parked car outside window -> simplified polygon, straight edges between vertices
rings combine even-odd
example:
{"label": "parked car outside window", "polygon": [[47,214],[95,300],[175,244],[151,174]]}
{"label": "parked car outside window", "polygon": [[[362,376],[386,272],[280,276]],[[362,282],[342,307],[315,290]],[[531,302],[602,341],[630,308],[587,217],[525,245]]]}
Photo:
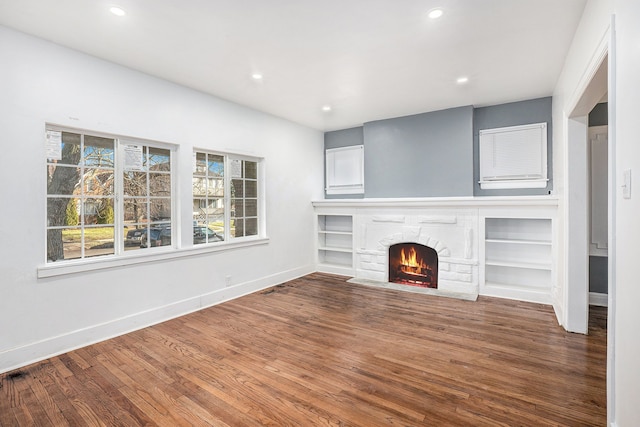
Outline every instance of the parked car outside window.
{"label": "parked car outside window", "polygon": [[224,241],[224,236],[221,234],[216,232],[210,228],[203,226],[198,225],[193,227],[193,243],[196,244]]}
{"label": "parked car outside window", "polygon": [[[145,229],[145,232],[142,236],[140,243],[140,247],[144,248],[162,246],[166,246],[171,245],[171,226],[165,227],[154,227],[149,229],[149,233],[147,234]],[[148,242],[148,235],[151,243],[149,246]]]}

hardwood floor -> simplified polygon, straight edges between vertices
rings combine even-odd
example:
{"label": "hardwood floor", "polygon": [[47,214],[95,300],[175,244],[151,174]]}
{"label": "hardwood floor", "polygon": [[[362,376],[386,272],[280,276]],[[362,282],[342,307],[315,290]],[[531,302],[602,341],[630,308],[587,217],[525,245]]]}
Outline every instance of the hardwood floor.
{"label": "hardwood floor", "polygon": [[592,308],[589,336],[566,333],[557,323],[549,306],[483,297],[471,302],[347,284],[342,277],[317,273],[189,315],[72,352],[0,376],[0,426],[92,425],[233,426],[380,426],[544,426],[549,425],[602,426],[606,425],[606,309]]}

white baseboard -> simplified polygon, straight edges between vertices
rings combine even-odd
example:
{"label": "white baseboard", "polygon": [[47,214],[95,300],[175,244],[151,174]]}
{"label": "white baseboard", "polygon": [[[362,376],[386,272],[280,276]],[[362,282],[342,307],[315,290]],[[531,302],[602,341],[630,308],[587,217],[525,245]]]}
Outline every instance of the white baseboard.
{"label": "white baseboard", "polygon": [[589,305],[599,306],[606,307],[608,306],[608,294],[604,294],[600,293],[590,292],[589,295]]}
{"label": "white baseboard", "polygon": [[239,284],[149,310],[137,313],[107,322],[49,338],[5,351],[0,354],[0,374],[38,362],[54,356],[128,333],[181,316],[273,286],[314,272],[314,266],[307,266],[278,273],[252,281]]}

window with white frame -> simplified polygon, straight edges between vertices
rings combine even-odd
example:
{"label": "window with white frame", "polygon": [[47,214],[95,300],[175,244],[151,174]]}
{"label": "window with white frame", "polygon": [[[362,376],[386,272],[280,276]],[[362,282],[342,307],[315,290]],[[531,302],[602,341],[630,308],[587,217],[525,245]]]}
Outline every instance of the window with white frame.
{"label": "window with white frame", "polygon": [[547,171],[547,123],[536,123],[525,125],[479,130],[480,183],[481,189],[536,188],[545,188],[548,182]]}
{"label": "window with white frame", "polygon": [[231,239],[259,235],[259,171],[260,159],[244,158],[225,154],[196,151],[194,155],[193,187],[193,218],[194,234],[193,241],[195,245],[208,243],[219,242]]}
{"label": "window with white frame", "polygon": [[118,255],[126,251],[171,245],[172,234],[171,230],[173,203],[172,153],[175,148],[166,144],[124,140],[117,137],[90,132],[47,126],[46,134],[47,164],[47,203],[46,210],[47,248],[46,261],[51,262]]}

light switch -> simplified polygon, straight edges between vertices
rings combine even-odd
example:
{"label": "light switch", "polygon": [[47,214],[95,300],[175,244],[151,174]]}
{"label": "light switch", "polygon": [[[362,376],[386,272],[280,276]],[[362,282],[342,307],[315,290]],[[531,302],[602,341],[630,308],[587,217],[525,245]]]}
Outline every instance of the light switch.
{"label": "light switch", "polygon": [[631,197],[631,169],[625,169],[627,170],[623,170],[622,189],[622,195],[624,199],[630,199]]}

